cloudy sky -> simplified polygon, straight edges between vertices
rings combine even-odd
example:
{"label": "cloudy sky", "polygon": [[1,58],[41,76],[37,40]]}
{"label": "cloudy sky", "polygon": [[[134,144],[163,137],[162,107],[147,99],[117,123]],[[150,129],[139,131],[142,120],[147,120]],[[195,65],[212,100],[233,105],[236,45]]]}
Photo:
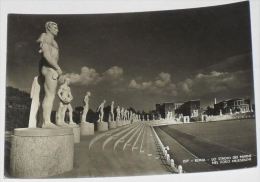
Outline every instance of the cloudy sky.
{"label": "cloudy sky", "polygon": [[[60,31],[56,39],[60,48],[60,58],[59,63],[64,73],[72,79],[71,89],[74,96],[73,107],[81,105],[86,91],[92,91],[90,105],[93,110],[105,99],[110,103],[113,99],[118,104],[125,107],[131,106],[139,110],[149,110],[154,109],[156,103],[180,101],[186,101],[192,99],[200,99],[203,107],[212,103],[215,97],[219,100],[237,97],[253,97],[253,86],[249,6],[248,1],[229,5],[195,9],[134,13],[108,14],[76,15],[9,15],[8,22],[7,85],[11,86],[30,92],[33,77],[38,74],[38,64],[41,56],[38,52],[40,46],[35,42],[44,29],[44,25],[46,21],[50,20],[58,23]],[[54,107],[58,105],[56,99]]]}

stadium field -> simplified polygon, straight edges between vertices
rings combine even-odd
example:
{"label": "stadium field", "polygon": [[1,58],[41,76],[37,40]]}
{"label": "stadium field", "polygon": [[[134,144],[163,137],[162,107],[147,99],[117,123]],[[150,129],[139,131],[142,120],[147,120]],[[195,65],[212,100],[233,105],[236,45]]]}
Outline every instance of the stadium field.
{"label": "stadium field", "polygon": [[187,172],[194,172],[218,170],[233,169],[256,166],[256,136],[255,119],[244,119],[242,120],[233,120],[225,121],[188,123],[186,124],[179,124],[155,127],[155,130],[165,146],[170,146],[170,155],[174,158],[176,162],[182,165]]}

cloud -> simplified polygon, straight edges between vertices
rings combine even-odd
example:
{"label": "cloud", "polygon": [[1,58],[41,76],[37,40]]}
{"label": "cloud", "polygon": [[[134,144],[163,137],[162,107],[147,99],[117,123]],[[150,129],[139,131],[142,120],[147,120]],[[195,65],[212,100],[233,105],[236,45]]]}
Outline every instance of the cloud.
{"label": "cloud", "polygon": [[213,70],[220,72],[234,72],[240,70],[245,70],[252,69],[252,54],[250,53],[244,53],[246,54],[235,55],[222,60],[218,60],[220,61],[213,65],[211,65],[209,66],[200,70],[197,71],[199,72],[210,72]]}
{"label": "cloud", "polygon": [[163,72],[159,74],[155,82],[155,85],[158,87],[164,87],[169,83],[171,82],[171,75],[169,73],[165,73]]}
{"label": "cloud", "polygon": [[153,80],[155,81],[137,81],[134,79],[131,80],[128,86],[130,88],[136,90],[140,90],[145,91],[148,93],[166,95],[177,95],[176,85],[175,84],[171,82],[171,75],[168,73],[162,72],[158,74],[158,76]]}
{"label": "cloud", "polygon": [[250,85],[250,82],[251,78],[249,72],[250,71],[245,71],[227,72],[223,72],[211,71],[210,73],[206,74],[200,73],[196,75],[193,79],[189,78],[186,79],[182,82],[178,83],[178,91],[183,92],[188,95],[202,95],[208,93],[216,93],[224,91],[229,91],[229,92],[236,89],[241,89],[246,87]]}
{"label": "cloud", "polygon": [[102,81],[111,81],[115,82],[122,79],[123,71],[123,69],[117,66],[114,66],[110,68],[103,73],[101,74],[97,72],[94,68],[90,68],[86,66],[82,67],[80,72],[79,74],[75,73],[69,73],[64,75],[64,77],[66,77],[70,78],[72,84],[87,85],[94,85]]}
{"label": "cloud", "polygon": [[108,70],[103,73],[103,79],[116,80],[122,80],[123,73],[123,69],[122,68],[117,66],[114,66],[108,69]]}

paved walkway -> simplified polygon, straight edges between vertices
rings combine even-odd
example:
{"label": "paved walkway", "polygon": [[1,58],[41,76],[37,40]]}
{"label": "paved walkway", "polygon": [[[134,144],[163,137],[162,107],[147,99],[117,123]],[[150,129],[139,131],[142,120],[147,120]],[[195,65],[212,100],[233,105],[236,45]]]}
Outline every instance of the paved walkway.
{"label": "paved walkway", "polygon": [[167,174],[171,173],[163,163],[160,158],[159,154],[157,150],[156,143],[150,126],[142,122],[132,124],[104,132],[97,133],[93,136],[87,136],[81,137],[81,141],[79,144],[75,144],[74,168],[72,171],[56,176],[57,177],[98,177],[127,176],[144,175]]}

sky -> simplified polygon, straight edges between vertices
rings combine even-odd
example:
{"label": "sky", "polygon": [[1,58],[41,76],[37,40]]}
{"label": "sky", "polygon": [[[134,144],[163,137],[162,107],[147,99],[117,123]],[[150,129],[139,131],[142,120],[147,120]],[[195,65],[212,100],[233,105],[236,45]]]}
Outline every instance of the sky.
{"label": "sky", "polygon": [[[154,110],[156,103],[171,102],[181,102],[200,98],[202,107],[212,104],[215,97],[219,101],[226,99],[238,97],[247,97],[254,98],[253,90],[252,61],[249,6],[248,1],[234,4],[203,8],[179,10],[129,13],[73,15],[28,15],[10,14],[8,18],[7,75],[6,85],[30,92],[31,87],[34,76],[38,75],[38,66],[41,56],[38,52],[39,46],[36,42],[41,33],[45,31],[44,25],[46,21],[55,21],[59,27],[59,34],[55,39],[59,45],[60,55],[59,64],[65,75],[71,78],[71,88],[74,99],[72,103],[73,107],[83,105],[84,94],[88,91],[92,92],[90,106],[94,111],[104,99],[110,104],[113,100],[117,106],[132,107],[138,110]],[[54,108],[55,111],[58,101],[56,97]]]}

